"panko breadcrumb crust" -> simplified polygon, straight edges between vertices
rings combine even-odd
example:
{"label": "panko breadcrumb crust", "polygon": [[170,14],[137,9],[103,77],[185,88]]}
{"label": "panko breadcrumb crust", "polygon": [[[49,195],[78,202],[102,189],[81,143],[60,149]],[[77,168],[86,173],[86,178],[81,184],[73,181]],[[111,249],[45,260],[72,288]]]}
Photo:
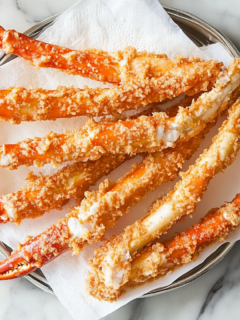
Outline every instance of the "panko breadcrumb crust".
{"label": "panko breadcrumb crust", "polygon": [[[176,117],[161,113],[156,113],[151,116],[142,116],[134,120],[119,121],[114,123],[106,121],[109,113],[113,119],[124,119],[123,112],[168,99],[184,94],[191,96],[201,91],[208,91],[213,85],[216,79],[215,92],[223,92],[229,80],[239,73],[239,58],[231,63],[228,73],[224,70],[218,79],[222,64],[214,60],[204,61],[197,58],[182,58],[170,59],[166,56],[137,51],[131,47],[112,53],[94,49],[79,51],[44,43],[27,37],[12,30],[6,31],[0,26],[0,47],[4,52],[18,54],[38,68],[46,67],[56,68],[71,74],[79,74],[96,80],[111,82],[115,84],[112,88],[83,89],[60,87],[55,90],[12,88],[0,91],[0,119],[16,124],[22,121],[53,120],[57,118],[84,115],[93,116],[101,116],[106,122],[97,123],[91,119],[80,131],[76,129],[59,135],[51,132],[43,138],[29,139],[14,145],[3,145],[0,149],[1,165],[13,170],[22,165],[34,165],[39,167],[47,163],[57,166],[64,161],[72,160],[83,161],[65,167],[54,175],[37,177],[30,173],[28,178],[29,182],[19,190],[0,199],[0,213],[5,200],[10,211],[15,208],[14,218],[6,217],[12,222],[20,223],[23,218],[34,218],[54,208],[60,209],[70,197],[83,198],[83,193],[88,187],[120,164],[127,158],[139,152],[153,152],[144,156],[141,164],[135,164],[130,171],[116,182],[105,180],[100,184],[98,191],[85,192],[85,199],[64,218],[36,237],[29,237],[23,245],[19,244],[18,251],[13,252],[11,257],[20,255],[26,259],[26,266],[30,265],[40,267],[69,249],[75,254],[79,254],[84,245],[103,240],[106,229],[112,227],[121,216],[125,214],[151,191],[164,182],[172,180],[177,176],[185,159],[188,159],[197,148],[204,135],[215,121],[217,116],[225,111],[239,94],[240,87],[227,93],[227,97],[206,121],[199,116],[213,107],[210,94],[202,95],[186,109],[180,108]],[[168,195],[156,201],[146,216],[127,227],[124,233],[115,237],[96,250],[88,280],[88,288],[91,295],[100,300],[114,301],[127,287],[164,274],[194,259],[205,246],[226,237],[229,232],[237,228],[239,222],[240,206],[239,194],[235,199],[218,210],[213,210],[203,219],[187,231],[164,244],[157,242],[157,238],[179,219],[187,214],[191,214],[207,188],[209,182],[218,172],[223,170],[235,159],[240,146],[240,100],[231,108],[229,118],[224,124],[209,149],[205,151],[186,173],[181,173],[182,179]],[[157,139],[158,129],[171,130],[174,125],[186,130],[186,134],[171,142]],[[77,218],[82,223],[90,226],[88,233],[81,237],[73,236],[68,223],[71,218]],[[158,220],[154,230],[148,229],[147,221],[153,217],[166,204],[170,206],[172,211],[162,223]],[[106,266],[123,273],[119,286],[110,285],[105,280]],[[97,212],[89,215],[83,222],[80,218],[89,213],[94,204],[98,205]],[[223,143],[226,136],[229,142],[226,147]]]}
{"label": "panko breadcrumb crust", "polygon": [[[195,102],[194,100],[189,108],[180,108],[176,116],[171,118],[164,112],[154,113],[153,116],[142,116],[134,120],[130,120],[106,123],[97,123],[90,119],[80,130],[75,129],[61,134],[50,132],[45,137],[41,138],[28,139],[13,145],[3,145],[0,149],[0,160],[6,155],[10,161],[7,165],[7,169],[15,169],[21,165],[25,165],[29,166],[33,164],[38,167],[48,163],[57,166],[64,161],[75,160],[80,161],[95,160],[99,159],[102,155],[111,153],[134,154],[141,152],[151,152],[160,151],[170,146],[175,147],[177,142],[186,141],[203,130],[209,122],[213,122],[217,116],[227,108],[229,100],[233,94],[231,90],[217,108],[210,110],[216,101],[211,99],[213,94],[215,98],[227,87],[236,74],[239,78],[239,59],[235,59],[231,64],[227,74],[225,70],[215,85],[213,90],[200,96]],[[182,132],[180,136],[170,141],[161,139],[158,139],[158,129],[163,129],[165,133],[176,131],[175,126]],[[211,110],[211,112],[207,118],[198,115]]]}
{"label": "panko breadcrumb crust", "polygon": [[[137,221],[133,225],[126,227],[124,232],[108,241],[101,247],[95,250],[95,255],[91,263],[91,268],[88,278],[88,290],[91,295],[100,300],[114,301],[121,294],[122,288],[128,280],[131,269],[131,261],[141,248],[152,242],[171,227],[179,219],[194,212],[197,204],[201,199],[211,179],[220,171],[222,171],[234,161],[240,146],[240,101],[238,100],[230,110],[229,118],[223,124],[217,136],[215,136],[209,149],[206,149],[203,153],[189,169],[186,173],[181,173],[182,179],[176,184],[174,189],[168,193],[165,197],[156,201],[145,217]],[[105,279],[105,267],[108,265],[106,257],[111,255],[112,263],[111,268],[117,267],[117,270],[124,270],[123,278],[119,287],[115,287],[112,285],[106,286]],[[170,215],[170,211],[167,218],[157,222],[154,230],[149,233],[147,225],[148,219],[154,217],[160,208],[167,205],[173,210]],[[229,144],[225,155],[221,155],[222,148],[221,143],[224,137],[227,133],[234,134],[233,143]],[[132,258],[122,261],[121,257],[123,250],[129,250]]]}
{"label": "panko breadcrumb crust", "polygon": [[[84,196],[84,192],[102,176],[106,175],[125,160],[130,158],[130,156],[124,155],[111,155],[103,156],[100,160],[83,163],[79,162],[65,167],[52,176],[45,176],[41,174],[37,176],[32,173],[27,177],[28,183],[16,191],[1,197],[0,217],[4,223],[11,222],[16,222],[18,225],[24,218],[35,218],[53,209],[61,210],[64,204],[71,198],[77,198],[77,201],[80,203]],[[199,93],[192,97],[186,96],[182,98],[180,102],[167,109],[166,112],[169,115],[175,116],[179,107],[185,107],[191,104],[192,99],[197,97],[202,93]],[[129,118],[135,118],[141,115],[149,115],[158,110],[157,106],[153,105],[139,114],[135,114]],[[193,141],[200,141],[200,137],[204,135],[200,133],[199,138],[193,139],[192,149],[197,148],[197,144]],[[183,158],[188,157],[190,148],[181,149],[181,153],[185,153]],[[5,208],[9,208],[15,215],[9,216]],[[179,161],[179,168],[182,162]],[[148,161],[146,157],[144,161]],[[157,163],[156,158],[154,163]]]}
{"label": "panko breadcrumb crust", "polygon": [[[84,192],[88,190],[89,187],[93,185],[102,177],[108,174],[130,157],[126,155],[107,155],[96,161],[89,161],[85,163],[80,162],[68,165],[51,176],[45,176],[41,174],[37,176],[31,173],[27,177],[28,183],[16,191],[1,197],[0,218],[4,223],[9,222],[14,222],[19,225],[23,219],[36,218],[53,209],[61,210],[70,198],[78,198],[79,202],[84,196]],[[14,212],[14,216],[7,215],[6,208],[10,209]]]}
{"label": "panko breadcrumb crust", "polygon": [[[169,60],[168,64],[173,64],[174,68],[164,73],[159,77],[133,77],[127,66],[124,66],[124,83],[120,86],[116,85],[111,88],[99,88],[93,89],[86,87],[82,89],[72,87],[68,88],[64,87],[59,87],[55,90],[46,90],[41,88],[28,90],[24,88],[17,87],[0,91],[0,119],[16,124],[25,121],[54,120],[58,118],[80,116],[89,116],[91,117],[111,114],[117,117],[126,111],[140,108],[154,102],[159,102],[168,99],[172,99],[182,94],[187,94],[192,95],[200,91],[207,91],[208,87],[213,85],[217,78],[221,69],[222,64],[216,61],[202,61],[198,59],[189,58],[185,59],[179,57],[175,60]],[[149,64],[144,64],[142,68],[147,68]],[[146,75],[146,71],[139,71],[138,76],[142,72]]]}
{"label": "panko breadcrumb crust", "polygon": [[[11,257],[21,252],[31,266],[42,266],[67,250],[71,250],[73,254],[79,254],[84,246],[88,244],[103,240],[106,229],[112,227],[121,216],[129,211],[130,207],[139,203],[141,199],[145,197],[147,193],[163,183],[174,179],[180,170],[185,159],[190,157],[197,149],[207,130],[183,144],[180,144],[177,149],[169,149],[162,152],[146,156],[140,164],[135,164],[130,171],[116,182],[112,182],[107,179],[102,182],[99,187],[99,191],[85,192],[85,199],[81,202],[80,206],[70,211],[68,215],[38,236],[28,238],[24,244],[19,244],[18,251],[14,251]],[[88,212],[90,208],[95,201],[99,201],[99,207],[96,213],[83,222],[91,225],[92,230],[88,239],[74,237],[68,227],[68,222],[70,218],[77,218],[79,214]],[[138,175],[140,171],[142,176]]]}
{"label": "panko breadcrumb crust", "polygon": [[157,241],[150,246],[145,247],[135,258],[132,263],[131,272],[128,283],[124,287],[138,284],[159,276],[163,276],[169,272],[191,261],[195,261],[202,250],[206,247],[218,241],[223,241],[227,238],[228,234],[238,228],[240,220],[240,197],[239,193],[232,202],[226,204],[219,209],[212,209],[200,222],[195,224],[187,231],[175,236],[173,239],[161,244]]}

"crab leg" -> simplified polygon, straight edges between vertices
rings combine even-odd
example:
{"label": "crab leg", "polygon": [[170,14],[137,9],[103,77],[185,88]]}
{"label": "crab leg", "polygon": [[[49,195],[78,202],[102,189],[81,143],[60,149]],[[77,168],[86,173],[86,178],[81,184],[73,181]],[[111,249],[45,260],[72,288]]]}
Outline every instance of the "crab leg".
{"label": "crab leg", "polygon": [[62,208],[70,198],[75,198],[82,199],[84,196],[84,192],[88,190],[88,188],[96,183],[98,179],[108,174],[114,169],[130,157],[129,156],[121,155],[112,155],[108,156],[105,156],[96,161],[89,161],[86,163],[76,163],[72,165],[68,165],[51,176],[35,176],[31,173],[28,177],[29,182],[18,190],[0,198],[0,223],[14,222],[20,224],[23,219],[28,218],[36,218],[53,209],[61,210]]}
{"label": "crab leg", "polygon": [[125,229],[125,232],[109,241],[103,247],[97,248],[95,256],[91,263],[92,269],[89,278],[89,292],[96,298],[110,301],[116,299],[125,283],[129,280],[129,271],[131,268],[131,261],[138,252],[142,248],[153,241],[168,229],[182,217],[193,212],[205,192],[210,181],[218,172],[224,169],[233,162],[240,147],[240,128],[239,124],[240,118],[240,100],[231,108],[229,118],[224,123],[209,149],[205,150],[203,154],[198,159],[194,165],[190,167],[188,171],[182,175],[182,180],[177,183],[174,189],[166,196],[156,202],[145,217]]}
{"label": "crab leg", "polygon": [[[0,119],[4,121],[9,121],[14,124],[24,121],[53,120],[59,118],[81,116],[85,115],[90,117],[108,115],[118,115],[118,119],[124,111],[136,109],[151,103],[163,101],[167,99],[171,99],[184,93],[193,94],[200,91],[206,91],[212,87],[219,74],[221,65],[215,61],[202,61],[187,67],[193,71],[191,72],[178,71],[176,68],[171,73],[166,73],[160,77],[148,80],[135,81],[122,86],[115,86],[111,88],[97,88],[93,89],[85,87],[86,89],[59,87],[55,90],[46,90],[41,88],[28,90],[24,88],[12,88],[0,91]],[[181,68],[184,63],[179,61]],[[177,73],[177,77],[173,76]]]}
{"label": "crab leg", "polygon": [[[119,83],[126,81],[126,73],[132,79],[138,77],[139,79],[155,77],[161,77],[162,75],[173,71],[176,76],[179,71],[191,73],[190,69],[196,67],[201,68],[201,60],[198,58],[183,59],[179,57],[171,60],[164,54],[158,54],[142,52],[137,52],[133,47],[128,47],[123,51],[118,51],[110,54],[103,51],[94,49],[88,50],[74,50],[46,43],[30,38],[25,35],[12,30],[7,31],[0,26],[0,49],[7,53],[11,53],[20,56],[38,68],[55,68],[59,70],[64,71],[70,74],[75,74],[104,82]],[[219,72],[220,65],[215,62],[215,66]],[[178,86],[181,78],[179,77]]]}
{"label": "crab leg", "polygon": [[[116,183],[112,183],[107,180],[100,185],[98,192],[89,192],[85,193],[86,197],[81,203],[81,205],[73,210],[64,218],[47,230],[38,236],[32,238],[18,248],[20,249],[12,253],[12,255],[0,264],[0,280],[9,279],[24,275],[34,270],[34,268],[39,267],[47,263],[65,251],[70,250],[75,254],[79,254],[83,246],[93,242],[101,241],[106,230],[114,225],[118,219],[120,217],[128,212],[131,206],[136,205],[147,193],[163,183],[174,179],[177,175],[184,160],[190,157],[198,147],[205,133],[200,134],[174,150],[168,150],[145,157],[140,165],[135,165],[123,178],[119,179]],[[91,232],[86,228],[90,226]]]}
{"label": "crab leg", "polygon": [[83,161],[99,159],[102,155],[111,153],[134,154],[147,151],[149,152],[160,151],[168,147],[175,147],[176,143],[185,141],[196,135],[204,129],[208,123],[213,122],[220,113],[227,108],[240,84],[240,67],[239,60],[236,59],[231,65],[227,74],[223,73],[213,90],[202,95],[187,108],[180,108],[176,117],[169,118],[165,113],[156,113],[152,116],[147,117],[143,116],[134,120],[114,122],[112,123],[97,123],[91,120],[81,129],[69,131],[64,134],[55,134],[51,132],[43,138],[28,139],[17,144],[7,145],[3,145],[0,149],[0,166],[14,169],[21,165],[34,165],[38,167],[47,163],[51,163],[56,166],[65,161],[72,160]]}
{"label": "crab leg", "polygon": [[120,81],[118,69],[119,68],[118,63],[115,59],[104,52],[96,50],[90,51],[78,51],[46,43],[30,38],[25,35],[12,30],[7,31],[0,26],[0,49],[8,54],[11,53],[20,56],[38,68],[42,67],[51,68],[56,68],[71,74],[76,74],[96,80],[117,83]]}
{"label": "crab leg", "polygon": [[35,237],[29,237],[26,242],[22,245],[18,244],[18,250],[13,252],[8,258],[1,262],[0,267],[0,280],[5,280],[23,276],[33,271],[37,268],[49,262],[68,249],[67,242],[69,232],[65,219],[62,219],[57,223],[50,228],[39,235]]}
{"label": "crab leg", "polygon": [[131,265],[131,269],[128,286],[140,283],[157,276],[163,276],[176,268],[196,259],[200,252],[207,246],[212,244],[217,241],[221,241],[227,237],[230,232],[235,231],[240,222],[240,194],[238,194],[231,203],[228,203],[217,210],[211,210],[199,223],[195,224],[187,231],[176,236],[171,240],[163,244],[163,245],[157,242],[150,246],[145,248],[138,257],[133,260]]}

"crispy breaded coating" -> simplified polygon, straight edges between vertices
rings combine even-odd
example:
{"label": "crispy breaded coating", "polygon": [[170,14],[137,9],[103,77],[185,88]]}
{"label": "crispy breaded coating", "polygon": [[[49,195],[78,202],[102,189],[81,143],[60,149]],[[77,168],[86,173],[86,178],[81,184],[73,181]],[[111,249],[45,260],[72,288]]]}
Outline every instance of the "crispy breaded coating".
{"label": "crispy breaded coating", "polygon": [[232,202],[226,204],[219,209],[211,210],[200,222],[195,224],[187,231],[175,236],[173,239],[161,244],[158,242],[144,248],[141,252],[132,262],[128,286],[134,285],[148,280],[158,276],[163,276],[177,268],[191,261],[195,261],[202,250],[206,247],[218,241],[222,241],[226,239],[229,233],[237,229],[240,221],[240,195],[238,194],[233,200]]}
{"label": "crispy breaded coating", "polygon": [[89,161],[85,163],[80,162],[70,165],[68,165],[51,176],[43,176],[45,175],[36,176],[30,173],[27,179],[29,182],[18,190],[0,198],[0,223],[14,222],[19,225],[23,219],[36,218],[53,209],[61,210],[70,198],[75,198],[82,199],[84,196],[84,192],[88,190],[88,188],[96,183],[98,179],[108,174],[114,169],[125,161],[130,156],[120,155],[107,155],[96,161]]}
{"label": "crispy breaded coating", "polygon": [[118,69],[118,64],[113,57],[109,56],[106,52],[95,50],[78,51],[42,42],[31,38],[25,35],[12,30],[7,31],[2,27],[0,25],[0,49],[5,53],[19,55],[37,68],[56,68],[71,74],[76,74],[96,80],[117,83],[120,81]]}
{"label": "crispy breaded coating", "polygon": [[[75,254],[79,254],[84,246],[88,244],[103,240],[106,229],[112,227],[121,216],[129,211],[130,206],[136,205],[147,193],[163,183],[173,179],[177,176],[183,162],[187,158],[189,158],[198,147],[200,142],[204,136],[204,131],[196,137],[181,145],[175,150],[170,149],[145,157],[141,163],[133,166],[132,170],[116,182],[111,182],[108,180],[103,181],[100,186],[98,192],[85,192],[86,198],[81,202],[80,206],[70,211],[68,215],[55,224],[50,228],[34,238],[31,237],[22,245],[7,259],[0,266],[0,280],[6,278],[12,278],[26,274],[47,263],[67,250],[71,250]],[[24,268],[18,264],[21,262],[24,266]]]}
{"label": "crispy breaded coating", "polygon": [[0,166],[10,169],[14,169],[21,165],[34,165],[38,167],[48,163],[56,166],[65,161],[72,160],[83,161],[99,159],[104,154],[116,153],[135,154],[141,152],[149,152],[160,151],[168,147],[175,147],[177,142],[184,142],[201,132],[207,125],[215,120],[217,116],[227,108],[235,91],[238,90],[240,83],[240,59],[235,59],[231,64],[227,74],[225,71],[218,80],[214,88],[209,92],[203,94],[187,108],[180,108],[176,116],[171,118],[162,112],[156,113],[152,116],[142,116],[135,120],[121,121],[110,123],[97,123],[91,120],[80,130],[75,129],[61,134],[56,134],[51,132],[43,138],[28,139],[17,144],[9,145],[3,145],[0,149]]}
{"label": "crispy breaded coating", "polygon": [[229,117],[222,126],[218,134],[213,140],[212,144],[209,149],[205,150],[193,166],[191,166],[187,172],[181,174],[182,180],[178,182],[173,190],[168,193],[168,195],[157,201],[151,208],[146,216],[132,225],[127,227],[123,233],[106,242],[104,246],[97,249],[94,258],[91,263],[92,268],[88,278],[89,288],[89,293],[98,299],[112,301],[118,297],[125,283],[129,281],[132,260],[141,248],[150,243],[168,229],[182,217],[195,211],[196,205],[201,199],[209,183],[216,173],[223,170],[234,161],[240,146],[240,100],[238,100],[231,109]]}
{"label": "crispy breaded coating", "polygon": [[[130,156],[123,155],[115,155],[103,156],[100,160],[84,163],[76,163],[65,167],[52,176],[43,176],[37,177],[30,173],[28,178],[29,182],[18,190],[5,196],[0,197],[0,217],[3,222],[15,222],[19,224],[24,218],[35,218],[53,209],[57,209],[61,210],[63,205],[72,197],[78,198],[78,202],[81,202],[84,192],[101,177],[107,174]],[[198,146],[200,141],[204,134],[204,132],[191,140],[191,144],[187,144],[186,148],[182,147],[180,152],[175,159],[179,158],[179,169],[183,158],[190,156]],[[183,97],[179,103],[183,108],[190,104],[193,98],[199,95],[199,93],[193,97]],[[157,154],[146,158],[143,162],[155,163],[157,166]],[[170,113],[174,116],[177,112],[178,104],[170,107],[166,112]],[[156,111],[156,107],[154,105],[146,110],[142,111],[145,115],[149,115]],[[172,159],[173,174],[169,170],[169,175],[175,176],[174,163]],[[131,118],[135,118],[138,116],[134,114]],[[184,153],[183,157],[179,156]]]}
{"label": "crispy breaded coating", "polygon": [[[54,120],[58,118],[85,115],[107,119],[98,123],[91,120],[80,130],[76,129],[60,134],[50,133],[43,138],[28,139],[13,145],[0,146],[0,166],[15,169],[21,165],[34,165],[38,167],[50,162],[55,168],[64,161],[77,160],[76,164],[67,166],[51,177],[29,175],[29,182],[18,191],[0,198],[0,221],[20,223],[23,218],[34,218],[54,208],[60,209],[70,197],[83,198],[83,193],[88,187],[128,158],[138,153],[148,152],[140,164],[135,164],[127,174],[115,182],[104,180],[97,191],[85,192],[85,199],[65,217],[36,237],[30,237],[0,265],[0,281],[24,275],[47,263],[69,249],[77,255],[85,245],[104,240],[105,230],[114,226],[117,220],[151,191],[166,181],[172,180],[178,175],[183,163],[195,151],[208,129],[227,108],[233,104],[240,91],[240,59],[236,59],[219,75],[222,64],[214,60],[204,61],[197,58],[182,58],[170,59],[165,55],[137,51],[131,47],[110,54],[96,49],[79,51],[44,43],[27,37],[12,30],[6,31],[0,26],[0,50],[21,56],[36,67],[55,68],[70,74],[76,74],[96,80],[115,83],[111,89],[85,89],[59,87],[55,90],[12,88],[0,91],[0,119],[14,124],[23,121]],[[211,213],[185,233],[162,245],[156,239],[182,217],[193,212],[215,174],[224,169],[234,160],[240,147],[240,98],[230,110],[230,115],[211,145],[188,170],[170,193],[152,206],[147,215],[127,228],[123,233],[115,237],[96,250],[87,281],[90,294],[100,300],[115,301],[128,285],[136,284],[165,273],[195,258],[205,246],[224,237],[238,226],[240,210],[239,194],[231,203]],[[187,108],[180,108],[177,114],[155,112],[152,116],[142,116],[136,119],[108,122],[110,118],[124,120],[124,112],[184,94],[191,96],[201,91],[208,91],[218,79],[212,91],[203,94]]]}
{"label": "crispy breaded coating", "polygon": [[[0,25],[0,49],[7,53],[19,55],[30,63],[38,68],[54,68],[72,74],[76,74],[96,80],[115,83],[126,83],[126,74],[128,79],[140,79],[156,77],[157,78],[170,74],[174,70],[186,73],[186,68],[189,74],[195,69],[199,75],[199,79],[194,79],[189,89],[193,88],[196,85],[203,87],[210,81],[214,81],[214,77],[219,73],[222,64],[216,61],[206,63],[198,58],[193,58],[183,59],[180,57],[171,60],[164,54],[159,54],[143,52],[138,52],[134,47],[126,47],[123,51],[119,51],[112,53],[108,53],[101,50],[94,49],[82,50],[75,50],[46,43],[28,37],[13,30],[6,31]],[[206,77],[202,79],[201,74],[204,66],[209,74],[205,73]],[[180,74],[176,83],[179,87],[181,76]]]}
{"label": "crispy breaded coating", "polygon": [[[191,90],[191,94],[201,91],[207,91],[208,87],[213,85],[219,74],[222,65],[215,61],[197,61],[192,62],[193,59],[188,59],[178,58],[174,69],[161,75],[160,78],[128,79],[127,75],[124,85],[107,88],[97,88],[93,89],[86,87],[82,89],[72,87],[68,88],[64,87],[59,87],[55,90],[47,90],[39,88],[27,90],[28,89],[17,87],[0,91],[0,119],[15,124],[25,121],[54,120],[58,118],[80,116],[101,116],[111,114],[119,116],[125,111],[137,109],[148,104],[174,98]],[[186,64],[186,71],[183,70]],[[192,69],[191,73],[188,69]]]}

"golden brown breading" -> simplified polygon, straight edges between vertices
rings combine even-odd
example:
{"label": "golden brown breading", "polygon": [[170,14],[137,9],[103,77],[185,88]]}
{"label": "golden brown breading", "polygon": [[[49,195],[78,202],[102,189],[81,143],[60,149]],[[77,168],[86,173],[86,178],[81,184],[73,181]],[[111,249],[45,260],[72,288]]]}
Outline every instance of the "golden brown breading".
{"label": "golden brown breading", "polygon": [[[96,80],[115,83],[126,83],[126,74],[128,79],[160,77],[180,67],[181,71],[186,73],[186,69],[190,74],[195,63],[198,64],[200,73],[204,62],[198,58],[189,58],[185,59],[178,57],[172,60],[168,58],[165,54],[158,54],[143,52],[137,52],[135,48],[127,47],[122,51],[118,51],[110,54],[101,50],[93,49],[84,50],[80,51],[45,43],[28,37],[13,30],[6,31],[0,25],[0,48],[6,53],[10,53],[18,55],[22,57],[38,68],[49,67],[64,71],[70,74],[76,74]],[[209,63],[205,64],[206,69],[209,73],[205,79],[194,79],[194,83],[197,80],[197,86],[205,87],[207,82],[213,80],[211,73],[219,72],[222,64],[215,61],[215,66],[213,69]],[[180,74],[179,80],[182,78]]]}
{"label": "golden brown breading", "polygon": [[36,40],[13,30],[6,31],[3,27],[0,26],[0,49],[5,53],[9,53],[21,56],[23,58],[38,68],[48,67],[46,68],[56,68],[71,74],[76,74],[96,80],[117,83],[120,81],[118,69],[118,63],[110,56],[107,53],[100,50],[79,51],[53,45]]}
{"label": "golden brown breading", "polygon": [[[54,120],[58,118],[80,116],[84,115],[92,117],[106,115],[110,114],[117,115],[129,110],[136,109],[154,102],[159,102],[166,99],[170,99],[188,92],[190,88],[193,94],[200,91],[207,91],[208,85],[212,86],[217,78],[219,74],[221,66],[215,61],[200,61],[192,63],[185,59],[179,59],[177,63],[177,67],[167,73],[163,74],[160,78],[152,78],[128,80],[124,85],[110,88],[99,88],[93,89],[85,87],[85,89],[60,87],[55,90],[35,89],[28,90],[24,88],[20,88],[16,87],[0,91],[0,119],[14,123],[19,123],[23,121],[50,120]],[[184,64],[186,64],[187,72],[184,72]],[[194,69],[189,73],[189,68]]]}
{"label": "golden brown breading", "polygon": [[166,275],[169,272],[191,261],[196,260],[200,252],[207,246],[219,241],[226,239],[229,233],[235,230],[239,226],[240,220],[240,195],[238,194],[231,203],[227,203],[219,209],[211,210],[200,222],[195,224],[187,231],[175,236],[173,239],[161,244],[158,242],[144,248],[138,256],[132,261],[131,270],[129,281],[126,285],[129,286],[144,282],[154,277]]}
{"label": "golden brown breading", "polygon": [[191,166],[187,172],[181,174],[182,180],[177,183],[174,189],[166,196],[156,202],[145,217],[125,229],[125,232],[107,242],[104,246],[97,249],[95,256],[91,263],[92,269],[89,275],[89,291],[95,298],[111,301],[116,299],[121,291],[121,287],[128,282],[131,266],[131,261],[140,249],[153,241],[169,228],[178,220],[185,215],[192,213],[195,209],[197,204],[202,197],[211,179],[220,171],[225,169],[235,159],[240,146],[240,100],[238,100],[235,105],[231,108],[228,120],[224,122],[218,134],[213,140],[212,145],[201,155],[193,166]]}
{"label": "golden brown breading", "polygon": [[237,92],[240,82],[240,59],[236,59],[231,63],[228,73],[224,72],[217,82],[214,89],[209,92],[203,94],[187,108],[180,108],[175,118],[170,118],[164,113],[155,113],[151,117],[142,116],[135,120],[121,121],[110,123],[97,123],[91,120],[81,129],[68,131],[64,134],[56,134],[51,132],[42,138],[28,139],[17,144],[9,145],[2,145],[0,152],[0,165],[9,169],[14,169],[23,164],[28,166],[33,164],[38,167],[46,163],[50,163],[56,166],[64,161],[73,160],[83,161],[99,159],[103,154],[116,153],[121,153],[134,154],[147,151],[149,152],[160,151],[168,147],[174,147],[176,143],[185,141],[198,134],[221,113],[227,108],[236,90]]}
{"label": "golden brown breading", "polygon": [[129,159],[129,156],[121,155],[107,155],[96,161],[89,161],[85,163],[80,162],[70,165],[68,165],[51,176],[43,176],[45,175],[36,176],[30,173],[27,179],[29,182],[18,190],[0,198],[0,221],[4,223],[9,222],[14,222],[18,224],[25,218],[36,218],[53,209],[61,210],[70,198],[77,198],[82,199],[84,196],[84,192],[88,190],[88,188],[96,183],[98,179],[108,174],[127,159]]}
{"label": "golden brown breading", "polygon": [[[53,209],[62,209],[62,206],[72,197],[78,198],[78,202],[81,202],[84,192],[102,176],[107,174],[130,156],[122,155],[111,155],[102,157],[100,160],[84,163],[78,163],[69,165],[62,169],[52,176],[43,176],[37,177],[32,174],[28,177],[29,182],[17,191],[0,198],[1,203],[0,208],[0,217],[4,223],[9,222],[15,222],[19,224],[23,218],[35,218]],[[201,134],[191,140],[191,144],[186,145],[186,151],[183,147],[177,158],[179,158],[179,169],[183,159],[184,158],[190,156],[193,152],[197,148],[203,134]],[[179,104],[171,106],[166,112],[176,116],[178,105],[185,106],[191,104],[192,98],[196,97],[196,95],[193,97],[187,97],[182,98]],[[157,164],[157,160],[156,155],[145,158],[144,162],[153,162],[153,169]],[[156,107],[152,106],[142,112],[146,115],[150,115],[151,113],[156,111]],[[169,170],[169,179],[175,175],[174,163],[172,159],[173,174]],[[180,156],[185,150],[185,154],[182,159]],[[132,118],[138,117],[134,114]],[[173,158],[175,153],[173,152]],[[11,214],[10,216],[7,211]]]}
{"label": "golden brown breading", "polygon": [[[156,154],[150,155],[143,159],[142,163],[134,165],[131,171],[114,183],[106,180],[100,185],[98,193],[94,191],[86,193],[86,199],[84,199],[79,207],[74,209],[64,218],[43,233],[33,238],[30,237],[23,245],[19,245],[19,250],[15,251],[11,256],[0,265],[0,279],[13,278],[16,276],[24,275],[34,270],[36,266],[40,267],[67,250],[71,250],[75,254],[79,254],[83,247],[88,244],[103,240],[104,233],[107,229],[115,224],[118,218],[129,211],[130,206],[136,205],[148,192],[165,182],[175,178],[178,173],[185,158],[189,158],[196,149],[204,135],[203,131],[202,133],[192,139],[175,150],[168,149]],[[75,226],[80,226],[81,236],[72,233],[71,226],[73,222]],[[19,264],[19,254],[21,257],[21,261],[24,265],[24,269]],[[96,205],[94,201],[98,201],[100,205]],[[86,233],[86,227],[90,228]]]}
{"label": "golden brown breading", "polygon": [[[120,217],[128,213],[131,207],[139,203],[142,199],[146,197],[148,192],[155,190],[159,186],[164,183],[175,179],[181,169],[185,159],[191,157],[198,147],[204,136],[204,132],[202,134],[181,145],[174,150],[168,149],[161,152],[157,152],[146,156],[140,164],[134,164],[129,172],[117,181],[113,182],[107,179],[100,184],[98,191],[86,192],[85,195],[86,198],[81,202],[80,206],[71,211],[68,217],[74,217],[80,220],[82,224],[91,226],[91,231],[88,236],[83,238],[90,243],[94,243],[101,240],[106,230],[114,226]],[[69,246],[74,254],[78,254],[82,247],[83,243],[83,239],[72,234]],[[94,209],[94,214],[88,214]]]}

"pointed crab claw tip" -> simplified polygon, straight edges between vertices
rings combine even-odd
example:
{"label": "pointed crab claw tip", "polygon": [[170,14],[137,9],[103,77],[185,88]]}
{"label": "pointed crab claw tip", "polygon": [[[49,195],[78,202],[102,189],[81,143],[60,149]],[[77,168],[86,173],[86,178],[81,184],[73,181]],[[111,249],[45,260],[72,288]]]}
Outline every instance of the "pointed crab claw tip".
{"label": "pointed crab claw tip", "polygon": [[0,262],[0,280],[6,280],[24,276],[37,269],[37,267],[33,266],[26,261],[23,257],[21,252],[18,252],[14,253],[6,259],[4,261]]}

